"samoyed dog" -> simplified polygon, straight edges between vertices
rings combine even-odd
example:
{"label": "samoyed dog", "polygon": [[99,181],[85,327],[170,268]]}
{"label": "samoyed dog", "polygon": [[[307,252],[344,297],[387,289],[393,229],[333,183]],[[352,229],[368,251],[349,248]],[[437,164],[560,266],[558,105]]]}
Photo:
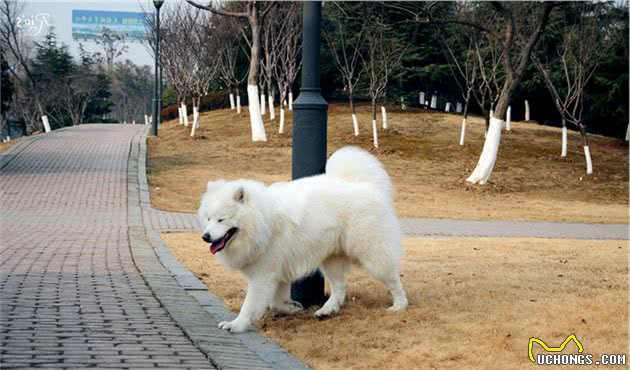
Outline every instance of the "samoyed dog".
{"label": "samoyed dog", "polygon": [[359,265],[387,287],[393,298],[393,303],[388,310],[397,311],[405,308],[408,302],[399,277],[399,263],[403,252],[401,229],[392,204],[392,186],[389,177],[380,162],[368,152],[355,147],[345,147],[335,152],[328,160],[324,174],[266,186],[260,182],[248,180],[227,181],[221,180],[209,182],[198,212],[203,229],[202,239],[208,243],[210,252],[229,268],[241,271],[248,281],[246,297],[237,318],[230,322],[220,322],[219,327],[234,333],[248,331],[268,308],[275,311],[288,314],[300,311],[302,306],[290,299],[290,284],[320,268],[329,281],[331,293],[324,305],[314,314],[318,317],[329,316],[339,311],[345,300],[347,274],[353,264]]}

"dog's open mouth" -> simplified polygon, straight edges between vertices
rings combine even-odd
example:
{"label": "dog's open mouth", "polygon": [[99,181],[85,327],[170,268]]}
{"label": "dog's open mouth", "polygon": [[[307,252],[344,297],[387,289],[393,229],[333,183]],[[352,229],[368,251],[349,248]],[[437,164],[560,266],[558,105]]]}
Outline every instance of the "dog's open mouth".
{"label": "dog's open mouth", "polygon": [[222,238],[212,241],[212,242],[209,247],[210,251],[213,255],[222,250],[223,250],[236,234],[238,232],[238,228],[234,227],[233,227],[226,232]]}

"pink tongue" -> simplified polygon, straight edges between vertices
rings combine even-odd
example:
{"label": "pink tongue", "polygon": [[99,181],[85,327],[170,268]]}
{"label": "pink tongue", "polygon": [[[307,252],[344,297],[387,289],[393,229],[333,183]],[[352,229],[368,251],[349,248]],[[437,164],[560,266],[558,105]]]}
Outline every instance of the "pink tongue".
{"label": "pink tongue", "polygon": [[218,241],[213,242],[210,246],[210,251],[213,255],[215,254],[222,249],[223,249],[224,245],[224,239],[221,239]]}

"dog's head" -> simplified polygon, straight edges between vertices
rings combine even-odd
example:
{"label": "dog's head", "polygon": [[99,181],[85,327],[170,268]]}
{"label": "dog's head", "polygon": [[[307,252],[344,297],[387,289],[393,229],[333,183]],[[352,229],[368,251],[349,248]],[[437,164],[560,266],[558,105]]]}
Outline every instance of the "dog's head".
{"label": "dog's head", "polygon": [[255,198],[260,195],[261,184],[248,181],[235,181],[227,182],[222,180],[208,182],[207,191],[202,197],[198,215],[202,228],[202,239],[209,244],[209,251],[221,259],[224,263],[233,268],[239,268],[257,256],[256,252],[264,242],[264,238],[267,234],[265,217],[258,209],[258,202]]}

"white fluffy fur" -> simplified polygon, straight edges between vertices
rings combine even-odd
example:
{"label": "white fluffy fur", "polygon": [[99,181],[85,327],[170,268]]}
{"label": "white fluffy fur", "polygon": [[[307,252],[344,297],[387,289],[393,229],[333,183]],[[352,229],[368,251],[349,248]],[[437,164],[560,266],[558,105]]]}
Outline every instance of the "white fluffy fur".
{"label": "white fluffy fur", "polygon": [[293,313],[300,310],[300,305],[290,300],[290,284],[320,267],[331,284],[331,297],[315,315],[319,317],[331,315],[339,311],[344,302],[346,286],[345,278],[353,263],[365,268],[372,276],[386,285],[393,297],[392,312],[407,307],[407,300],[399,278],[398,269],[403,250],[401,229],[393,208],[391,184],[389,177],[377,159],[359,148],[347,147],[335,152],[328,161],[325,174],[267,186],[257,181],[246,180],[209,182],[207,192],[203,195],[198,214],[203,226],[203,234],[208,233],[213,241],[222,238],[229,229],[235,227],[239,230],[225,248],[215,255],[223,264],[232,269],[240,270],[248,280],[247,295],[238,317],[233,321],[220,323],[219,327],[234,332],[245,332],[262,316],[267,308],[286,313]]}

